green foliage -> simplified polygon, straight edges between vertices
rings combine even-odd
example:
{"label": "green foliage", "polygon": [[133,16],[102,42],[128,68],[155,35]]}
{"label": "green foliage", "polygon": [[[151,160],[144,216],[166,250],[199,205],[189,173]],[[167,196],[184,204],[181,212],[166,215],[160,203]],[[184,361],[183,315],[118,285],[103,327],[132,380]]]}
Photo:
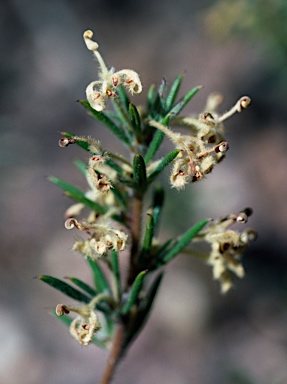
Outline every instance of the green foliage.
{"label": "green foliage", "polygon": [[106,213],[106,209],[96,202],[92,201],[86,197],[84,192],[64,181],[53,176],[51,176],[47,179],[55,184],[65,191],[65,195],[77,202],[82,203],[88,208],[99,213],[99,214],[103,214]]}
{"label": "green foliage", "polygon": [[[158,91],[153,84],[148,91],[146,111],[131,102],[123,86],[119,86],[112,98],[113,111],[97,111],[86,101],[80,100],[80,104],[87,110],[88,114],[112,132],[129,151],[129,158],[104,150],[96,140],[62,132],[61,146],[65,147],[71,144],[76,144],[90,156],[88,164],[80,160],[75,160],[75,166],[87,179],[90,189],[84,191],[52,175],[48,179],[63,190],[65,195],[78,203],[68,212],[75,212],[75,216],[80,215],[82,207],[91,211],[86,219],[69,218],[66,223],[67,230],[74,228],[82,232],[83,237],[76,240],[73,249],[83,255],[91,272],[92,285],[76,277],[70,276],[66,277],[76,288],[54,277],[41,275],[37,278],[84,305],[78,308],[61,305],[56,312],[62,321],[72,328],[71,333],[82,342],[78,335],[94,327],[96,333],[91,335],[91,341],[104,348],[111,342],[118,324],[124,326],[124,334],[120,350],[121,356],[140,331],[148,318],[162,280],[163,272],[159,270],[184,251],[195,238],[204,238],[205,234],[203,230],[209,221],[208,219],[201,220],[175,239],[171,238],[164,242],[159,241],[161,215],[164,208],[165,194],[161,184],[155,184],[156,177],[162,174],[166,168],[172,165],[174,177],[189,177],[189,182],[194,182],[203,177],[205,170],[200,168],[202,159],[215,162],[213,155],[218,155],[218,145],[222,139],[222,133],[216,147],[212,150],[210,142],[205,143],[200,134],[196,137],[182,136],[169,130],[168,126],[198,92],[200,87],[193,88],[177,100],[184,74],[180,74],[169,87],[166,81],[162,81]],[[176,148],[159,159],[157,154],[166,136],[176,138],[171,140],[177,144]],[[73,311],[82,318],[82,328],[76,328],[68,313]],[[123,265],[121,252],[125,249],[128,254],[124,257],[128,262],[128,271],[122,271]],[[99,328],[94,311],[101,311],[103,319]],[[107,92],[101,96],[104,104]],[[209,164],[206,169],[207,174],[212,169]],[[117,84],[120,78],[114,79],[112,84]],[[217,132],[215,128],[212,137],[216,137]],[[98,110],[103,105],[99,101]],[[174,183],[174,187],[183,188]],[[203,123],[198,125],[200,131]],[[150,209],[145,211],[146,204]],[[152,194],[146,193],[151,189]]]}
{"label": "green foliage", "polygon": [[68,284],[54,277],[45,275],[40,275],[35,277],[51,286],[60,291],[71,298],[80,302],[87,303],[89,302],[91,298],[80,291],[74,288]]}

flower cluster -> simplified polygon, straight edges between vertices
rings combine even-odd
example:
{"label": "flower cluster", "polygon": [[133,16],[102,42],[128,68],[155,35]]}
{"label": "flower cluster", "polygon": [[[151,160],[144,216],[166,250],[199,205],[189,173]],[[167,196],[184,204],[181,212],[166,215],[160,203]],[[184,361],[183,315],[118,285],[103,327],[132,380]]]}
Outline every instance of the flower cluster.
{"label": "flower cluster", "polygon": [[[59,147],[66,147],[71,144],[79,143],[83,143],[87,145],[87,149],[91,155],[89,159],[87,168],[85,173],[88,185],[90,186],[90,190],[87,191],[85,195],[89,200],[96,202],[102,205],[116,206],[116,202],[112,193],[108,193],[112,187],[113,180],[116,180],[116,172],[104,163],[108,158],[107,151],[103,150],[99,141],[95,140],[90,137],[76,136],[68,137],[64,137],[59,140]],[[66,211],[65,216],[69,218],[80,214],[84,207],[84,203],[78,203],[73,205]]]}
{"label": "flower cluster", "polygon": [[258,234],[252,229],[247,229],[240,233],[237,231],[228,229],[233,223],[246,223],[252,212],[252,208],[247,208],[236,214],[231,214],[219,220],[211,222],[207,230],[202,230],[192,241],[205,241],[211,245],[211,251],[207,258],[207,262],[213,269],[213,275],[214,279],[219,280],[221,285],[221,289],[222,293],[226,293],[232,286],[231,272],[241,279],[244,275],[244,269],[241,263],[241,257],[251,241],[255,240]]}
{"label": "flower cluster", "polygon": [[173,164],[170,180],[172,186],[178,189],[182,189],[188,183],[199,181],[207,174],[211,172],[215,164],[219,163],[225,156],[225,154],[229,147],[228,142],[224,140],[224,127],[222,122],[234,113],[239,112],[250,104],[250,98],[246,96],[240,98],[232,109],[219,117],[215,112],[216,107],[221,102],[221,98],[218,94],[214,94],[209,97],[206,107],[207,111],[199,115],[197,119],[186,117],[173,119],[173,125],[188,127],[191,131],[191,135],[184,135],[175,132],[163,125],[153,120],[149,121],[150,125],[155,127],[165,133],[180,151]]}
{"label": "flower cluster", "polygon": [[129,69],[125,69],[115,72],[114,68],[108,69],[103,59],[98,50],[99,47],[97,43],[92,40],[93,32],[89,30],[85,31],[83,36],[88,49],[91,50],[98,61],[99,65],[99,76],[100,80],[94,81],[89,84],[86,89],[86,95],[91,107],[97,111],[102,111],[105,107],[105,103],[107,99],[116,97],[116,91],[119,85],[123,85],[131,94],[139,94],[142,90],[142,86],[138,74],[134,71]]}
{"label": "flower cluster", "polygon": [[81,231],[85,231],[90,234],[89,240],[77,239],[72,249],[80,253],[93,259],[96,259],[102,256],[112,249],[119,251],[124,250],[128,237],[123,231],[117,229],[111,228],[109,223],[104,217],[100,220],[105,222],[102,224],[93,222],[91,223],[87,221],[83,220],[79,221],[74,218],[66,219],[65,226],[68,229],[72,229],[75,227]]}
{"label": "flower cluster", "polygon": [[92,310],[91,306],[85,305],[79,308],[62,304],[58,304],[56,308],[56,312],[57,316],[62,316],[71,312],[77,313],[79,315],[70,323],[70,334],[82,345],[88,345],[91,341],[93,337],[95,332],[99,331],[100,327],[100,324],[97,317],[96,313]]}
{"label": "flower cluster", "polygon": [[85,256],[96,259],[106,254],[111,249],[122,251],[125,248],[128,236],[123,231],[112,228],[108,219],[110,217],[117,212],[117,208],[114,196],[110,191],[112,187],[112,182],[116,177],[116,172],[104,163],[108,158],[107,152],[102,149],[100,142],[88,137],[73,136],[68,138],[64,137],[59,140],[60,147],[66,147],[71,144],[80,143],[84,143],[91,155],[86,170],[86,179],[91,189],[84,195],[90,200],[99,203],[104,206],[114,206],[109,212],[99,218],[96,212],[93,211],[86,220],[77,220],[73,217],[79,215],[85,206],[83,203],[74,204],[67,210],[65,214],[68,218],[65,223],[66,229],[73,229],[75,226],[79,231],[84,231],[90,235],[89,239],[85,240],[78,238],[74,244],[72,249],[80,253]]}

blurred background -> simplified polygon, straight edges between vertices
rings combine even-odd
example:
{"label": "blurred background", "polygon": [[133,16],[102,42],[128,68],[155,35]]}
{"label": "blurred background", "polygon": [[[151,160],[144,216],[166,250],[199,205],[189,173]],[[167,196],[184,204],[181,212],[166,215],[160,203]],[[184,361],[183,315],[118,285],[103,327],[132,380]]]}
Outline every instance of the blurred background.
{"label": "blurred background", "polygon": [[218,284],[212,281],[210,268],[198,261],[183,255],[169,265],[150,321],[119,367],[114,383],[135,384],[152,383],[185,384],[287,384],[286,226],[287,216],[286,150],[287,48],[287,4],[285,0],[193,0],[182,2],[171,0],[120,1],[112,0],[49,0],[0,0],[1,51],[0,66],[1,95],[0,106],[1,215],[0,324],[0,384],[93,384],[99,382],[108,354],[94,346],[86,348],[77,345],[63,325],[48,314],[49,309],[66,299],[60,293],[32,278],[39,274],[49,274],[61,278],[70,274],[89,281],[89,271],[81,257],[70,251],[75,233],[64,230],[64,211],[71,204],[58,188],[46,181],[47,176],[54,175],[84,188],[86,184],[72,164],[73,159],[86,156],[77,148],[62,149],[58,147],[59,131],[64,130],[82,135],[91,135],[102,141],[103,146],[118,152],[122,151],[118,141],[87,116],[76,100],[84,97],[87,84],[96,78],[97,66],[82,39],[83,30],[92,29],[107,64],[118,69],[131,68],[139,73],[144,87],[143,94],[133,100],[138,104],[142,103],[150,83],[160,84],[163,77],[170,82],[182,71],[186,71],[181,94],[198,84],[204,87],[187,108],[186,113],[199,113],[203,111],[208,94],[217,91],[224,94],[223,112],[235,103],[240,96],[247,95],[253,99],[251,107],[226,122],[226,138],[231,146],[226,159],[204,182],[187,187],[182,194],[168,189],[168,204],[163,222],[163,237],[175,236],[203,217],[216,218],[249,206],[253,207],[254,213],[247,225],[256,229],[260,236],[243,258],[247,277],[235,283],[235,288],[225,296],[220,295]]}

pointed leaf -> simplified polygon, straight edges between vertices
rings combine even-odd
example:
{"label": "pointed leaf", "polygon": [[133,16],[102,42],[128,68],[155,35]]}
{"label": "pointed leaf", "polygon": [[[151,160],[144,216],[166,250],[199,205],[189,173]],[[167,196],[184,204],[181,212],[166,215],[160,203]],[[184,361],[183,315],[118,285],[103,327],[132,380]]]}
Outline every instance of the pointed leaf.
{"label": "pointed leaf", "polygon": [[83,161],[79,159],[77,159],[73,162],[76,167],[82,174],[82,175],[86,176],[87,164]]}
{"label": "pointed leaf", "polygon": [[121,124],[124,128],[126,128],[124,132],[125,132],[126,135],[128,135],[130,144],[132,141],[132,137],[129,136],[133,134],[133,126],[129,116],[129,114],[126,108],[127,107],[124,107],[120,98],[115,98],[111,100],[115,111],[117,115],[120,120]]}
{"label": "pointed leaf", "polygon": [[144,278],[147,272],[147,270],[140,272],[137,276],[130,290],[128,298],[121,311],[122,315],[127,315],[130,310],[137,300],[143,284]]}
{"label": "pointed leaf", "polygon": [[152,308],[153,303],[156,296],[163,277],[163,271],[157,275],[140,305],[139,312],[138,312],[132,328],[130,329],[128,334],[125,340],[124,347],[125,349],[133,341],[142,329],[147,321]]}
{"label": "pointed leaf", "polygon": [[170,88],[170,90],[166,98],[166,111],[168,112],[171,108],[175,100],[182,82],[184,76],[185,75],[181,74],[177,76]]}
{"label": "pointed leaf", "polygon": [[158,130],[157,130],[154,135],[152,140],[148,148],[147,152],[145,156],[145,163],[148,164],[152,159],[155,154],[159,148],[164,138],[164,134],[162,131]]}
{"label": "pointed leaf", "polygon": [[181,150],[175,149],[165,156],[157,166],[151,173],[148,178],[148,182],[150,182],[154,180],[154,178],[162,172],[166,166],[170,164],[177,156],[180,151]]}
{"label": "pointed leaf", "polygon": [[107,165],[114,170],[120,175],[123,175],[123,171],[120,165],[119,165],[113,160],[109,158],[110,159],[105,160],[105,164]]}
{"label": "pointed leaf", "polygon": [[142,252],[140,258],[145,257],[146,254],[150,251],[152,243],[152,241],[154,233],[154,219],[152,215],[150,214],[148,214],[146,224],[145,231],[142,248]]}
{"label": "pointed leaf", "polygon": [[128,110],[128,106],[130,102],[130,100],[126,92],[125,88],[121,85],[117,87],[117,93],[120,99],[122,104],[124,107],[127,112]]}
{"label": "pointed leaf", "polygon": [[192,227],[180,237],[170,249],[166,252],[161,261],[161,264],[165,264],[178,255],[183,248],[187,246],[190,242],[197,234],[209,221],[209,219],[204,219],[196,224]]}
{"label": "pointed leaf", "polygon": [[[89,144],[87,142],[79,141],[76,140],[75,144],[76,144],[82,148],[87,151],[89,151]],[[71,138],[76,136],[78,136],[67,132],[60,132],[62,136],[69,138]]]}
{"label": "pointed leaf", "polygon": [[86,257],[86,259],[92,271],[93,275],[94,284],[95,288],[98,293],[110,292],[110,288],[107,280],[104,273],[103,272],[97,261],[90,258],[91,257]]}
{"label": "pointed leaf", "polygon": [[97,294],[95,290],[84,282],[79,279],[75,277],[69,276],[64,277],[69,280],[75,284],[77,286],[87,293],[93,297]]}
{"label": "pointed leaf", "polygon": [[116,200],[119,204],[121,207],[125,209],[127,206],[127,201],[128,197],[125,191],[120,191],[117,185],[113,185],[113,189],[112,187],[111,192],[113,193]]}
{"label": "pointed leaf", "polygon": [[157,185],[154,189],[153,194],[153,199],[152,204],[154,223],[154,230],[155,234],[157,233],[160,217],[162,209],[164,202],[164,191],[161,185]]}
{"label": "pointed leaf", "polygon": [[70,184],[60,179],[53,176],[51,176],[47,179],[52,182],[58,186],[65,191],[65,195],[72,199],[73,200],[82,203],[87,207],[92,210],[97,212],[102,215],[106,213],[107,209],[103,207],[99,204],[85,197],[85,195],[82,191]]}
{"label": "pointed leaf", "polygon": [[152,115],[152,112],[155,99],[156,89],[155,84],[152,84],[149,89],[148,91],[147,98],[147,109],[149,114]]}
{"label": "pointed leaf", "polygon": [[88,102],[83,100],[79,100],[79,101],[88,111],[89,115],[93,117],[93,118],[107,126],[111,131],[114,134],[122,141],[129,145],[130,141],[123,129],[118,126],[106,115],[102,112],[98,112],[93,109]]}
{"label": "pointed leaf", "polygon": [[58,290],[70,297],[76,300],[81,302],[88,303],[90,302],[90,297],[88,297],[88,296],[59,279],[55,278],[51,276],[43,275],[38,275],[40,276],[36,276],[36,278],[44,282]]}
{"label": "pointed leaf", "polygon": [[116,250],[112,250],[111,253],[111,264],[115,280],[116,288],[115,286],[117,299],[119,299],[121,296],[121,290],[120,271],[118,258],[118,254]]}
{"label": "pointed leaf", "polygon": [[185,94],[178,102],[168,113],[168,115],[171,115],[171,119],[172,118],[178,115],[184,108],[188,103],[195,95],[201,88],[201,86],[196,86],[198,87],[195,87]]}
{"label": "pointed leaf", "polygon": [[103,207],[98,203],[91,200],[87,198],[83,195],[74,194],[69,192],[66,192],[65,195],[73,200],[83,204],[88,208],[100,214],[100,215],[104,215],[107,211],[107,209]]}
{"label": "pointed leaf", "polygon": [[142,156],[138,154],[134,156],[133,163],[133,171],[134,179],[137,189],[143,192],[146,188],[147,186],[146,169],[144,160]]}
{"label": "pointed leaf", "polygon": [[167,88],[167,83],[166,79],[163,78],[159,88],[158,93],[160,100],[160,104],[161,108],[160,109],[160,113],[165,113],[166,109],[166,101],[165,96]]}
{"label": "pointed leaf", "polygon": [[66,182],[58,178],[53,176],[49,176],[48,179],[50,181],[58,186],[66,192],[68,192],[72,194],[80,196],[84,196],[84,194],[81,190]]}
{"label": "pointed leaf", "polygon": [[141,119],[138,111],[135,105],[131,103],[129,103],[129,113],[132,124],[137,138],[141,138],[141,133],[142,135],[141,128]]}

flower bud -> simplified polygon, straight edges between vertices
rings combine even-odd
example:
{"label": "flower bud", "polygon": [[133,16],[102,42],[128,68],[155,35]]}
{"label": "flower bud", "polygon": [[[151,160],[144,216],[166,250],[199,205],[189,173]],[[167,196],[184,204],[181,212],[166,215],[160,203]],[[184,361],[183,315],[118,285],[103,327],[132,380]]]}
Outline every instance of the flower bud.
{"label": "flower bud", "polygon": [[70,312],[66,305],[62,304],[58,304],[56,307],[55,311],[57,316],[63,316],[65,314],[69,314]]}

